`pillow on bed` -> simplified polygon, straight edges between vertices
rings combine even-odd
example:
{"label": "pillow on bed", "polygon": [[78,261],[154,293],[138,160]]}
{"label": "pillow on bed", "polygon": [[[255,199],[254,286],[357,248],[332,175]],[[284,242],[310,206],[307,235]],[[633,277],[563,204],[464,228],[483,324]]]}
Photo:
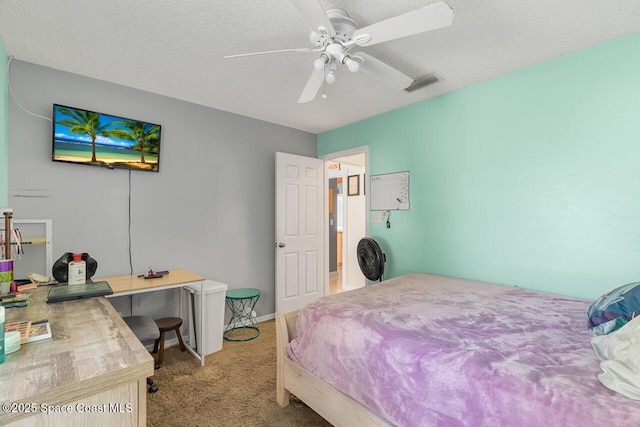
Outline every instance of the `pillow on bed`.
{"label": "pillow on bed", "polygon": [[633,282],[612,290],[598,298],[590,307],[587,312],[588,320],[588,328],[598,335],[603,335],[608,334],[620,328],[635,317],[640,315],[640,282]]}

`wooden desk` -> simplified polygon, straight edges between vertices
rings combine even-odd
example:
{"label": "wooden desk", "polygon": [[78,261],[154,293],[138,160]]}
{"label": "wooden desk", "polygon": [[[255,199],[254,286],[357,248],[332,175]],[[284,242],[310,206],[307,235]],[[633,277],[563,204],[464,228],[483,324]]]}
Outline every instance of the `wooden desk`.
{"label": "wooden desk", "polygon": [[[7,412],[0,408],[0,425],[21,426],[45,425],[50,426],[146,426],[146,377],[154,375],[153,359],[106,299],[101,297],[53,304],[45,304],[49,288],[44,286],[27,292],[31,295],[28,308],[11,308],[6,310],[6,321],[36,320],[49,319],[52,331],[52,339],[22,345],[19,351],[6,355],[5,363],[0,365],[0,403],[23,404],[33,411],[29,413],[23,411]],[[69,412],[48,414],[42,411],[64,408]]]}
{"label": "wooden desk", "polygon": [[159,278],[147,279],[133,275],[116,276],[96,279],[93,281],[107,281],[115,294],[110,297],[127,295],[167,289],[182,287],[204,281],[204,277],[195,274],[183,269],[174,269],[169,271],[169,274]]}
{"label": "wooden desk", "polygon": [[[169,270],[169,274],[159,278],[145,279],[136,275],[132,275],[118,276],[94,279],[94,281],[107,281],[110,285],[114,293],[107,298],[157,291],[188,286],[189,285],[200,285],[200,300],[201,308],[200,313],[202,313],[198,327],[201,332],[200,336],[206,337],[205,307],[204,282],[204,277],[195,274],[183,269]],[[188,343],[185,343],[187,350],[200,361],[202,367],[204,364],[205,358],[203,352],[204,345],[200,345],[198,349],[194,349],[192,345],[193,337],[189,336]],[[179,306],[180,313],[180,317],[184,319],[182,311],[183,306],[182,301]],[[194,324],[194,335],[197,333]]]}

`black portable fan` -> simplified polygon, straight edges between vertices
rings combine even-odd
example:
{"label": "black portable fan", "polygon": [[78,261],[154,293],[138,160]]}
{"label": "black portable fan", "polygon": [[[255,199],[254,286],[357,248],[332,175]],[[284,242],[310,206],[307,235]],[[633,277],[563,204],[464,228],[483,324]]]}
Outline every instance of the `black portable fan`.
{"label": "black portable fan", "polygon": [[372,281],[383,281],[384,268],[386,257],[378,244],[373,238],[365,237],[360,240],[357,246],[357,256],[360,268],[366,278]]}

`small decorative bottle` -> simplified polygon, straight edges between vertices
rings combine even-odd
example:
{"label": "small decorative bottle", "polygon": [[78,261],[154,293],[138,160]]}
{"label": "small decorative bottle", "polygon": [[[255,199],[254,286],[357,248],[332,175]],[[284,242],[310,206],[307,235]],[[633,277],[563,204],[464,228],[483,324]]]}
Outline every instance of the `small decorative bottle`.
{"label": "small decorative bottle", "polygon": [[73,253],[73,261],[68,264],[68,284],[73,285],[86,284],[86,262],[82,260],[82,254],[78,253]]}

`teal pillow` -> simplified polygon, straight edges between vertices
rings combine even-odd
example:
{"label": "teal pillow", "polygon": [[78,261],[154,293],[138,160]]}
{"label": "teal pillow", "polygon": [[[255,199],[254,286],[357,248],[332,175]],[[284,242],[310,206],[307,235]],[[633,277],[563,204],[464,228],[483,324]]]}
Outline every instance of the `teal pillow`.
{"label": "teal pillow", "polygon": [[622,327],[635,317],[640,315],[640,282],[633,282],[612,290],[598,298],[590,307],[587,312],[588,320],[588,328],[598,335],[603,335],[608,334]]}

